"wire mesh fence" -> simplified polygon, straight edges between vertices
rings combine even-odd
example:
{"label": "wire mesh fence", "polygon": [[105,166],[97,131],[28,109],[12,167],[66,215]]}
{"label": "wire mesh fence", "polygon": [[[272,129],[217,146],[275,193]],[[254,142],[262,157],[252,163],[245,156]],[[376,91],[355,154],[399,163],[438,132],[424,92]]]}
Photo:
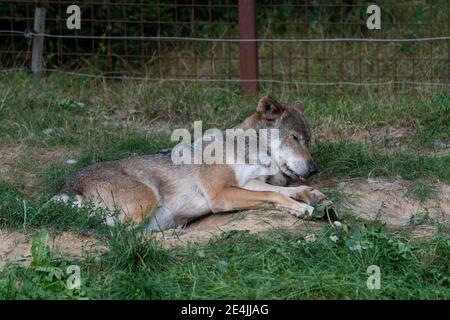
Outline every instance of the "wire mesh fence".
{"label": "wire mesh fence", "polygon": [[[22,0],[10,1],[0,0],[0,58],[2,68],[22,68],[30,65],[33,36],[34,11],[37,6],[45,7],[44,69],[111,77],[126,77],[135,79],[228,82],[239,80],[242,70],[240,45],[243,41],[257,43],[258,78],[249,80],[274,85],[290,86],[300,89],[309,86],[334,87],[387,85],[415,89],[421,86],[450,89],[450,0],[378,1],[381,12],[381,30],[369,30],[366,25],[368,2],[353,0],[325,1],[299,0],[294,1],[264,0],[256,2],[256,23],[257,37],[253,39],[239,39],[239,0],[121,0],[89,0],[75,2],[81,8],[81,30],[69,30],[66,26],[66,8],[75,1],[49,0],[42,1]],[[252,2],[252,0],[241,0],[241,5]]]}

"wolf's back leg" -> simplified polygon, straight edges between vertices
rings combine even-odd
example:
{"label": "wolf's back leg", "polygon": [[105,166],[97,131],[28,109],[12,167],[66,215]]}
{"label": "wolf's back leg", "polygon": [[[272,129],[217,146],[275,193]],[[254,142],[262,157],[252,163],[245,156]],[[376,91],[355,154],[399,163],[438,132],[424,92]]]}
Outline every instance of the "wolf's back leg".
{"label": "wolf's back leg", "polygon": [[[113,183],[110,182],[104,183],[105,182],[95,183],[84,192],[84,197],[110,210],[120,209],[119,219],[121,223],[130,220],[136,223],[140,223],[144,220],[149,218],[157,205],[159,201],[159,195],[148,186],[138,181],[131,178],[126,179],[122,179]],[[107,223],[110,225],[114,224],[113,219],[107,219]]]}
{"label": "wolf's back leg", "polygon": [[[82,198],[82,202],[92,201],[95,206],[105,208],[112,211],[118,209],[120,212],[118,219],[121,223],[130,220],[136,223],[140,223],[151,216],[160,199],[158,192],[151,187],[139,181],[134,178],[119,172],[114,172],[108,171],[101,174],[83,175],[76,177],[71,181],[71,185]],[[114,225],[116,221],[113,217],[107,217],[107,225]]]}

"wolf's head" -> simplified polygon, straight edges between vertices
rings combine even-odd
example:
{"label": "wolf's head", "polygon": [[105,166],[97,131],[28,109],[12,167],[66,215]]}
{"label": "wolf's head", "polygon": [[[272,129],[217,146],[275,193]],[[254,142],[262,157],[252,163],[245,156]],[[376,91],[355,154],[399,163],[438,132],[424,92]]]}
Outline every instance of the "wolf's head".
{"label": "wolf's head", "polygon": [[317,167],[310,154],[308,148],[311,138],[311,132],[308,124],[304,116],[304,106],[302,102],[297,102],[289,106],[280,103],[271,97],[266,96],[261,98],[257,105],[256,112],[242,123],[241,127],[245,128],[264,129],[278,129],[280,142],[278,152],[279,156],[277,161],[281,172],[295,182],[302,181],[318,172]]}

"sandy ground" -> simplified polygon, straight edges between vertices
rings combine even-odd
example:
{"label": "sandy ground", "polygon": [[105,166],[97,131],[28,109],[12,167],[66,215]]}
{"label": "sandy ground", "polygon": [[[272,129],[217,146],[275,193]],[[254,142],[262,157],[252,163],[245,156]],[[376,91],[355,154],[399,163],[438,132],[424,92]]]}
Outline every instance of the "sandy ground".
{"label": "sandy ground", "polygon": [[[351,212],[358,217],[368,220],[378,220],[384,222],[389,228],[397,230],[409,229],[413,238],[431,237],[437,230],[436,223],[448,225],[450,221],[450,186],[445,184],[435,187],[435,197],[422,203],[408,195],[408,183],[401,180],[371,179],[364,180],[348,180],[337,184],[338,190],[345,194],[345,200],[340,209],[344,212]],[[168,231],[154,235],[166,247],[183,246],[189,243],[205,243],[223,233],[235,230],[246,231],[253,233],[263,233],[275,228],[308,236],[320,233],[327,222],[321,221],[307,221],[301,220],[285,212],[274,210],[250,210],[236,213],[227,213],[211,215],[195,222],[183,229]],[[94,237],[82,236],[69,232],[65,232],[53,239],[50,247],[58,255],[63,255],[75,258],[79,258],[97,254],[105,248]],[[26,263],[30,261],[31,235],[25,234],[19,231],[0,230],[0,268],[8,260],[20,260]]]}
{"label": "sandy ground", "polygon": [[[101,251],[106,250],[104,246],[99,243],[95,238],[87,236],[82,236],[69,232],[65,232],[57,236],[53,236],[49,245],[50,249],[56,257],[65,257],[77,259],[89,256],[94,256],[100,253]],[[25,265],[31,263],[31,253],[32,235],[18,231],[0,230],[0,269],[4,266],[7,261],[11,261],[13,260],[23,262]]]}

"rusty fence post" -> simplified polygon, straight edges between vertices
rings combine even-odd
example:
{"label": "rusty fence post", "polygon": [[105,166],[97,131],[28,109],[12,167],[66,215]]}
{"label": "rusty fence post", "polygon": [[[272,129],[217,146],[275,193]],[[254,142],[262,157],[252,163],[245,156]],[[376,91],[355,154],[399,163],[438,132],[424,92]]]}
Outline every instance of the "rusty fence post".
{"label": "rusty fence post", "polygon": [[[241,94],[257,94],[258,78],[258,43],[255,41],[241,41],[239,45],[240,57],[240,88]],[[239,18],[239,35],[240,39],[257,39],[256,26],[256,0],[239,0],[238,8]]]}

